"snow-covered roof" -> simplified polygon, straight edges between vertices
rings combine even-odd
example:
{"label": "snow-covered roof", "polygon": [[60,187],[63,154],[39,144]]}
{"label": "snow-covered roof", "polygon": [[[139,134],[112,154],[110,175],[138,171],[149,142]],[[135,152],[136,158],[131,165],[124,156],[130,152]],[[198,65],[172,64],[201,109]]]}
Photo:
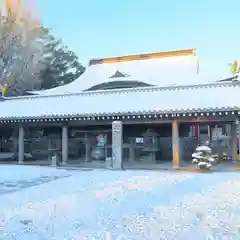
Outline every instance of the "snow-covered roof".
{"label": "snow-covered roof", "polygon": [[9,119],[40,119],[45,118],[86,117],[109,116],[143,114],[154,114],[186,112],[213,111],[221,111],[236,110],[240,109],[240,98],[237,97],[240,91],[240,82],[220,83],[209,84],[167,87],[149,87],[119,90],[92,91],[73,94],[42,96],[30,96],[10,98],[0,101],[1,114],[0,115],[0,120]]}
{"label": "snow-covered roof", "polygon": [[112,81],[116,81],[116,79],[111,77],[118,72],[119,72],[126,76],[117,75],[122,81],[130,81],[130,80],[143,82],[152,85],[160,86],[181,85],[201,83],[205,83],[210,80],[204,78],[200,78],[197,74],[198,61],[197,60],[194,49],[184,49],[182,50],[178,50],[172,51],[151,53],[109,58],[95,59],[91,60],[89,65],[86,69],[84,74],[71,83],[51,89],[42,91],[36,91],[31,93],[45,95],[54,94],[77,93],[88,89],[96,85]]}

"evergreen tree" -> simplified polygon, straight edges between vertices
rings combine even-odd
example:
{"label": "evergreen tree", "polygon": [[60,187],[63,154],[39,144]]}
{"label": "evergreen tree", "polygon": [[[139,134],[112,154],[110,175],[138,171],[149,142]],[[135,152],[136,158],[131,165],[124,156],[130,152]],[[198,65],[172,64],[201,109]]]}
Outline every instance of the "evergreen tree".
{"label": "evergreen tree", "polygon": [[42,80],[41,84],[40,89],[48,89],[56,87],[67,84],[73,81],[79,77],[85,70],[85,69],[79,61],[77,56],[65,46],[64,46],[60,40],[56,40],[53,36],[49,35],[48,43],[45,46],[45,53],[44,53],[46,64],[46,68],[42,72],[41,76]]}

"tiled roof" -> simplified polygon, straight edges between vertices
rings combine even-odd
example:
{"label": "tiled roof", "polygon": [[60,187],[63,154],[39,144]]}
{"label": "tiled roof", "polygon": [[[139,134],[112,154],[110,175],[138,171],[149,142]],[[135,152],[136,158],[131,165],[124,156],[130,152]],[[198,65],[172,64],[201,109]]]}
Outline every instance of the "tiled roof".
{"label": "tiled roof", "polygon": [[118,115],[147,113],[164,112],[184,112],[205,111],[231,109],[238,110],[240,107],[240,98],[238,97],[240,92],[240,84],[238,83],[219,83],[200,85],[193,85],[177,87],[148,87],[136,89],[98,91],[75,94],[70,94],[50,96],[31,96],[12,98],[7,99],[0,102],[0,119],[23,118],[41,118],[55,116],[86,116],[91,115],[96,116]]}
{"label": "tiled roof", "polygon": [[53,94],[76,93],[86,90],[96,85],[110,81],[114,81],[117,79],[111,78],[117,71],[120,72],[125,73],[131,76],[130,78],[136,81],[139,81],[158,86],[166,86],[174,84],[183,85],[183,84],[202,83],[210,80],[204,77],[200,77],[196,75],[197,71],[197,57],[193,55],[184,55],[182,56],[170,56],[162,58],[147,58],[143,60],[119,61],[121,62],[105,63],[92,65],[86,68],[85,72],[76,80],[68,84],[51,89],[42,91],[34,92],[37,94],[46,95]]}

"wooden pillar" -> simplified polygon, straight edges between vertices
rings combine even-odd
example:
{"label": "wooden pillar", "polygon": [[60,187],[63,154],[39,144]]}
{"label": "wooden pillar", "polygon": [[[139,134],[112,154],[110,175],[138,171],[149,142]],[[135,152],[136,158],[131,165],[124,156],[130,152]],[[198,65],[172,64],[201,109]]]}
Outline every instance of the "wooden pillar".
{"label": "wooden pillar", "polygon": [[238,160],[237,147],[238,143],[237,130],[237,125],[235,122],[231,124],[231,143],[232,161],[234,162]]}
{"label": "wooden pillar", "polygon": [[52,160],[52,141],[49,137],[48,139],[48,143],[47,141],[48,145],[48,161],[51,162]]}
{"label": "wooden pillar", "polygon": [[85,163],[89,162],[89,146],[88,135],[86,131],[85,133],[84,139],[85,147]]}
{"label": "wooden pillar", "polygon": [[134,140],[136,140],[131,138],[129,142],[129,161],[130,163],[134,163],[135,161],[135,151],[134,144],[135,146],[134,142],[135,144]]}
{"label": "wooden pillar", "polygon": [[239,119],[236,123],[237,127],[236,125],[236,133],[238,142],[237,147],[238,151],[239,150],[237,158],[240,162],[240,123]]}
{"label": "wooden pillar", "polygon": [[16,158],[18,154],[18,129],[16,128],[14,128],[12,136],[13,140],[13,153]]}
{"label": "wooden pillar", "polygon": [[18,163],[21,163],[19,164],[23,163],[24,159],[24,129],[22,123],[19,127],[18,138]]}
{"label": "wooden pillar", "polygon": [[175,120],[173,120],[172,125],[172,143],[173,159],[173,168],[177,168],[176,169],[180,167],[179,158],[179,125],[177,121]]}
{"label": "wooden pillar", "polygon": [[[235,130],[235,139],[237,143],[234,143],[235,148],[236,146],[236,151],[239,150],[240,150],[240,127],[240,123],[239,119],[238,119],[235,124],[236,125]],[[240,161],[240,151],[239,152],[236,157],[237,160]]]}
{"label": "wooden pillar", "polygon": [[67,125],[63,125],[65,126],[62,126],[62,164],[67,164],[68,160],[68,129]]}
{"label": "wooden pillar", "polygon": [[216,123],[214,128],[215,134],[215,135],[217,142],[219,140],[219,136],[218,125]]}
{"label": "wooden pillar", "polygon": [[212,132],[211,125],[208,125],[208,140],[211,141],[212,139]]}

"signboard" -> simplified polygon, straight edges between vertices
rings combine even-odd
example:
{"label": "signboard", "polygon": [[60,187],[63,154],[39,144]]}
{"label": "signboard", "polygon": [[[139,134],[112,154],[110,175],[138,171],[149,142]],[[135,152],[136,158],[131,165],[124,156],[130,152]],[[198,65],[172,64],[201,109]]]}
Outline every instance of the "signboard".
{"label": "signboard", "polygon": [[116,169],[121,169],[122,167],[122,152],[123,148],[122,143],[123,139],[122,138],[122,122],[116,121],[115,120],[112,124],[112,150],[113,168]]}
{"label": "signboard", "polygon": [[123,127],[119,124],[115,124],[113,130],[115,133],[120,133],[121,131],[121,127]]}

